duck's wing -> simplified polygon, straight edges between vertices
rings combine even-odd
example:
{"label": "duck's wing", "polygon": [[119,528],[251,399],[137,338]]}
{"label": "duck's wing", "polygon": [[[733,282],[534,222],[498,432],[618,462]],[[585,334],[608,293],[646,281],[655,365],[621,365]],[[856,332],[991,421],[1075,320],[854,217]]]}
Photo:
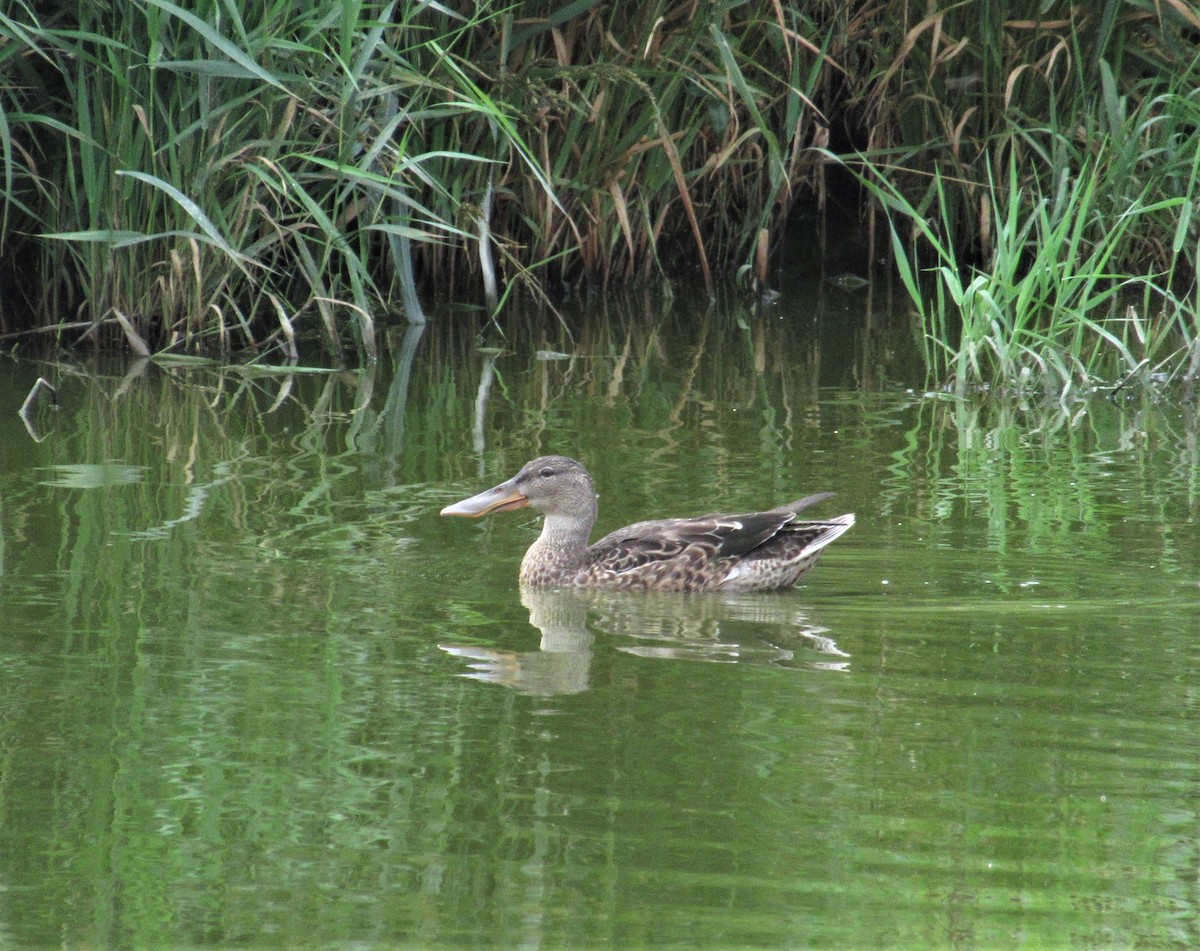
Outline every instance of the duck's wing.
{"label": "duck's wing", "polygon": [[712,515],[695,518],[680,518],[639,522],[611,533],[590,546],[593,567],[601,572],[625,573],[681,558],[698,564],[724,558],[737,558],[745,555],[777,535],[783,527],[795,519],[795,512],[788,506],[771,511],[741,515]]}

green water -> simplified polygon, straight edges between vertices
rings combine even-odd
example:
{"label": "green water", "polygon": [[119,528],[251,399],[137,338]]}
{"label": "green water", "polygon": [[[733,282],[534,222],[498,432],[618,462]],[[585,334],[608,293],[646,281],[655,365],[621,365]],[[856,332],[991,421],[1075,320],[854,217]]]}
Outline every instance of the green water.
{"label": "green water", "polygon": [[[613,321],[609,328],[514,337],[494,360],[475,352],[472,332],[427,333],[408,355],[398,339],[377,370],[295,375],[115,363],[0,364],[0,947],[826,948],[1188,948],[1200,945],[1200,510],[1195,408],[1101,399],[1059,408],[925,394],[904,370],[905,340],[768,315],[733,321]],[[516,586],[517,564],[537,525],[525,512],[474,522],[438,518],[442,505],[506,478],[527,458],[551,450],[583,458],[600,484],[602,532],[641,517],[769,506],[820,489],[840,493],[823,511],[859,517],[799,589],[773,596],[523,595]],[[23,423],[16,410],[39,373],[59,387],[62,406]]]}

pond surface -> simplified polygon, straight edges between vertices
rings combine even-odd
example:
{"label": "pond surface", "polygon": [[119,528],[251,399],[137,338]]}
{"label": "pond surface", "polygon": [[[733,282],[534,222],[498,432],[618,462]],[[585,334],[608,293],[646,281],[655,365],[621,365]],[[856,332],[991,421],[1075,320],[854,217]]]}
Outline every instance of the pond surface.
{"label": "pond surface", "polygon": [[[502,354],[481,353],[461,318],[391,348],[377,370],[293,374],[145,363],[2,363],[0,394],[0,947],[806,948],[1188,948],[1200,945],[1200,506],[1195,407],[1100,399],[1052,407],[925,393],[907,368],[908,334],[870,327],[858,296],[813,315],[782,309],[699,315],[683,303],[653,305],[657,319],[591,314],[577,330],[510,336]],[[647,516],[761,509],[821,489],[839,492],[821,511],[859,519],[795,591],[731,596],[528,594],[517,589],[517,565],[538,524],[526,510],[475,521],[439,519],[440,507],[499,481],[541,452],[569,453],[590,465],[601,492],[600,532]],[[62,408],[16,413],[38,374],[58,387]]]}

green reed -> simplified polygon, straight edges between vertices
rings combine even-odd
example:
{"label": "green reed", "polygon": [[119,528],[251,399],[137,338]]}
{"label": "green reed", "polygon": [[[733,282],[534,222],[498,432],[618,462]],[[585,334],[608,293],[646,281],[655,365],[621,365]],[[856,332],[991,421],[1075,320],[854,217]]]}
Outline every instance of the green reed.
{"label": "green reed", "polygon": [[1108,0],[1090,6],[939,4],[908,24],[894,56],[862,101],[877,130],[887,130],[864,160],[852,159],[870,193],[889,213],[894,254],[925,334],[927,364],[934,376],[959,388],[992,383],[1021,390],[1038,386],[1058,396],[1108,383],[1194,379],[1200,366],[1200,321],[1196,288],[1200,241],[1195,212],[1200,151],[1200,59],[1188,38],[1200,25],[1200,16],[1188,5]]}
{"label": "green reed", "polygon": [[903,176],[876,157],[856,165],[868,190],[889,211],[893,251],[926,335],[928,367],[958,388],[993,383],[1024,389],[1036,384],[1057,394],[1135,379],[1147,381],[1194,380],[1200,365],[1200,311],[1195,287],[1200,233],[1194,213],[1200,167],[1200,73],[1194,53],[1181,73],[1122,85],[1117,68],[1102,59],[1095,62],[1096,89],[1082,100],[1052,90],[1041,116],[1009,114],[976,150],[977,169],[934,162],[922,185],[919,159],[911,159]]}
{"label": "green reed", "polygon": [[[26,125],[43,133],[45,160],[35,179],[52,200],[30,208],[41,272],[58,278],[32,290],[27,302],[35,313],[57,318],[74,311],[96,322],[114,315],[134,345],[144,335],[166,345],[279,346],[295,355],[297,324],[319,327],[335,353],[348,335],[363,357],[374,354],[374,318],[398,284],[410,306],[409,319],[421,319],[412,285],[411,240],[440,241],[462,234],[448,215],[422,201],[432,183],[421,165],[427,159],[401,127],[432,98],[451,111],[481,108],[468,87],[448,87],[426,77],[428,49],[395,51],[386,41],[386,28],[403,30],[413,10],[402,4],[376,10],[350,4],[192,4],[189,10],[165,0],[149,0],[144,4],[59,5],[57,16],[42,14],[29,40],[53,80],[38,115],[24,114]],[[479,156],[445,153],[438,160],[479,163]],[[402,86],[408,94],[403,104],[393,90]]]}
{"label": "green reed", "polygon": [[[1139,330],[1118,322],[1106,327],[1141,362],[1146,340],[1197,333],[1187,289],[1197,272],[1200,70],[1192,41],[1200,19],[1189,4],[1148,0],[990,4],[890,0],[866,8],[827,0],[800,5],[758,0],[708,3],[485,2],[464,7],[396,2],[103,0],[0,1],[0,152],[7,198],[0,219],[0,281],[9,289],[0,329],[93,327],[144,352],[160,349],[281,351],[295,358],[305,339],[320,336],[327,351],[373,357],[380,323],[424,320],[424,307],[441,294],[479,299],[496,316],[517,288],[548,300],[560,286],[596,288],[693,272],[710,289],[734,273],[765,281],[771,244],[797,198],[825,195],[825,143],[841,138],[869,157],[876,198],[916,212],[948,273],[995,259],[998,286],[940,284],[949,304],[928,328],[942,352],[954,343],[949,314],[969,311],[965,365],[979,378],[1012,370],[1059,330],[1009,313],[1002,275],[1024,274],[1032,254],[1070,282],[1071,310],[1092,321],[1103,290],[1121,275],[1152,275]],[[1031,316],[1054,289],[1029,284],[1014,298]],[[1090,288],[1080,264],[1104,268]],[[1086,374],[1093,357],[1066,348]],[[1099,176],[1094,189],[1079,189],[1083,174]],[[1066,212],[1086,215],[1074,232]]]}
{"label": "green reed", "polygon": [[[893,252],[904,284],[924,329],[926,363],[933,374],[959,390],[995,383],[1020,390],[1040,389],[1057,397],[1138,376],[1159,382],[1194,378],[1200,343],[1197,303],[1176,291],[1168,274],[1129,274],[1116,264],[1136,236],[1144,218],[1170,210],[1182,215],[1188,199],[1183,196],[1154,200],[1146,193],[1129,198],[1111,181],[1112,169],[1102,154],[1055,180],[1049,193],[1025,184],[1014,159],[1004,183],[990,183],[985,199],[991,224],[989,253],[972,266],[943,235],[953,230],[952,223],[929,218],[888,183],[867,173],[862,181],[888,207]],[[946,187],[938,178],[934,187],[940,196]]]}
{"label": "green reed", "polygon": [[295,356],[299,334],[319,332],[334,353],[349,339],[361,357],[374,355],[377,321],[395,312],[419,323],[430,289],[472,294],[483,288],[493,311],[515,285],[539,290],[549,279],[608,281],[659,274],[667,254],[693,261],[711,287],[715,269],[750,260],[762,234],[779,228],[803,168],[802,144],[814,120],[805,98],[820,77],[813,25],[768,3],[720,3],[698,10],[657,2],[631,9],[595,2],[474,5],[468,15],[438,4],[312,2],[308,4],[104,0],[100,4],[9,2],[0,17],[0,148],[9,199],[0,222],[0,244],[40,278],[25,285],[20,306],[42,323],[111,324],[141,353],[160,347],[281,349]]}

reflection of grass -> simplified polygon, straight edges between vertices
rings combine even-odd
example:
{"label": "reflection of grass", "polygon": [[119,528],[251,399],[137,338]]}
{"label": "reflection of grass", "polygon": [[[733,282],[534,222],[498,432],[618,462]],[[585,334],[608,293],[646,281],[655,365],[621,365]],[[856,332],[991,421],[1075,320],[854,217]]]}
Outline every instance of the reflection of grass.
{"label": "reflection of grass", "polygon": [[1118,561],[1124,544],[1157,553],[1158,565],[1182,571],[1195,557],[1183,554],[1190,548],[1187,504],[1200,460],[1196,446],[1194,417],[1181,416],[1149,400],[1119,403],[1095,398],[1067,407],[995,398],[921,399],[915,406],[915,418],[903,447],[896,451],[881,498],[882,511],[894,518],[913,513],[930,526],[937,544],[953,545],[954,533],[965,518],[985,520],[989,543],[1012,578],[1021,577],[1022,560],[1034,554],[1059,556],[1066,571],[1078,559]]}
{"label": "reflection of grass", "polygon": [[[810,377],[831,355],[793,345],[790,328],[748,318],[746,331],[716,324],[703,337],[629,319],[582,330],[573,361],[536,361],[543,340],[514,335],[484,422],[484,452],[470,449],[479,363],[470,338],[430,332],[401,399],[391,353],[378,370],[287,378],[202,367],[66,382],[61,425],[37,449],[44,466],[106,460],[142,468],[143,482],[77,491],[3,485],[4,586],[34,580],[47,585],[35,637],[25,629],[5,684],[4,787],[12,854],[45,855],[10,894],[17,922],[37,908],[54,934],[165,947],[261,933],[265,920],[283,944],[342,943],[361,933],[461,937],[477,913],[481,945],[502,929],[479,903],[479,882],[500,890],[519,939],[526,911],[503,896],[529,893],[529,854],[556,857],[555,914],[593,925],[579,882],[615,882],[612,830],[624,814],[700,816],[668,845],[713,828],[731,830],[717,860],[724,889],[728,854],[780,856],[783,888],[812,856],[835,872],[855,853],[903,906],[918,851],[939,882],[958,882],[977,853],[963,854],[962,805],[1017,809],[1012,828],[1044,830],[1053,863],[1067,847],[1116,882],[1111,835],[1096,846],[1095,827],[1113,808],[1081,794],[1059,842],[1055,812],[1035,793],[1073,782],[1071,750],[1117,749],[1128,734],[1097,734],[1087,704],[1105,705],[1106,723],[1154,715],[1153,749],[1186,763],[1185,728],[1167,738],[1160,710],[1185,709],[1179,679],[1148,680],[1138,663],[1156,650],[1148,636],[1119,645],[1093,637],[1083,674],[1073,642],[1105,602],[1094,589],[1069,610],[1069,633],[1037,626],[1041,592],[998,602],[975,590],[954,613],[910,601],[895,609],[855,582],[900,555],[912,577],[965,555],[952,547],[955,516],[968,503],[986,515],[1005,569],[1026,564],[1028,550],[1108,558],[1133,530],[1180,563],[1197,555],[1171,526],[1123,525],[1102,510],[1120,500],[1098,454],[1124,453],[1168,516],[1194,498],[1195,433],[1148,403],[1098,403],[1084,412],[858,391],[818,392]],[[644,514],[656,503],[792,497],[813,473],[841,472],[843,497],[862,505],[862,530],[826,574],[811,595],[716,601],[728,640],[762,660],[778,645],[823,664],[804,617],[819,619],[854,657],[854,678],[788,676],[632,659],[619,648],[637,645],[619,628],[599,626],[590,691],[561,706],[525,703],[503,691],[472,690],[435,644],[462,635],[468,644],[528,651],[537,639],[511,581],[519,546],[449,552],[436,512],[459,484],[526,458],[537,444],[571,441],[604,463],[607,499]],[[927,562],[909,523],[896,550],[887,550],[885,506],[919,514],[945,550]],[[228,475],[199,517],[154,540],[132,540],[127,532],[180,517],[201,486]],[[1151,869],[1160,844],[1136,826],[1121,854]],[[727,785],[711,782],[714,761],[755,787],[733,815]],[[660,612],[667,631],[681,635],[698,617],[694,601]],[[661,842],[626,838],[644,869],[663,859]],[[1013,834],[1012,881],[1028,878],[1027,839]],[[987,820],[978,854],[994,857],[998,821]],[[684,945],[696,927],[690,906],[673,932]],[[762,909],[750,909],[745,935],[761,938]],[[1110,693],[1086,689],[1121,663]],[[879,812],[881,789],[896,790],[896,807]],[[591,891],[618,909],[631,896]],[[558,943],[587,944],[582,925]],[[1048,507],[1022,508],[1035,488]],[[49,802],[34,810],[22,789]],[[827,934],[845,937],[836,915]]]}
{"label": "reflection of grass", "polygon": [[[71,382],[57,430],[40,447],[42,464],[79,481],[52,494],[69,526],[59,556],[123,572],[142,559],[183,558],[187,532],[253,543],[266,575],[277,571],[276,560],[337,552],[341,572],[369,578],[379,556],[413,565],[422,554],[420,523],[461,490],[487,483],[542,451],[566,451],[589,462],[602,486],[607,528],[649,516],[759,506],[819,490],[837,490],[848,508],[876,506],[884,514],[915,512],[941,532],[967,507],[985,514],[997,547],[1011,549],[1010,534],[1069,551],[1076,532],[1111,534],[1112,481],[1096,478],[1098,452],[1145,459],[1155,476],[1145,484],[1165,513],[1185,495],[1198,467],[1192,417],[1166,414],[1149,400],[1085,400],[1054,404],[996,398],[907,397],[913,410],[886,393],[840,390],[835,399],[815,386],[825,356],[814,342],[796,343],[788,326],[772,319],[713,320],[707,333],[687,333],[656,311],[653,321],[606,313],[578,328],[573,340],[514,331],[497,361],[502,379],[480,409],[476,401],[481,364],[470,336],[433,328],[421,339],[422,357],[404,374],[403,354],[385,355],[377,370],[283,376],[210,366],[153,368],[132,379],[96,377],[84,389]],[[10,523],[42,504],[32,495],[8,496],[5,514]],[[139,481],[94,487],[109,466],[140,474]],[[541,348],[570,348],[573,360],[542,361],[534,355]],[[75,609],[83,615],[105,605],[81,588]],[[1161,544],[1186,548],[1167,528]],[[205,572],[193,563],[178,570],[192,577]]]}
{"label": "reflection of grass", "polygon": [[42,483],[49,486],[77,489],[89,489],[132,484],[143,481],[143,467],[121,465],[110,463],[78,463],[76,464],[60,464],[50,467],[53,478]]}

